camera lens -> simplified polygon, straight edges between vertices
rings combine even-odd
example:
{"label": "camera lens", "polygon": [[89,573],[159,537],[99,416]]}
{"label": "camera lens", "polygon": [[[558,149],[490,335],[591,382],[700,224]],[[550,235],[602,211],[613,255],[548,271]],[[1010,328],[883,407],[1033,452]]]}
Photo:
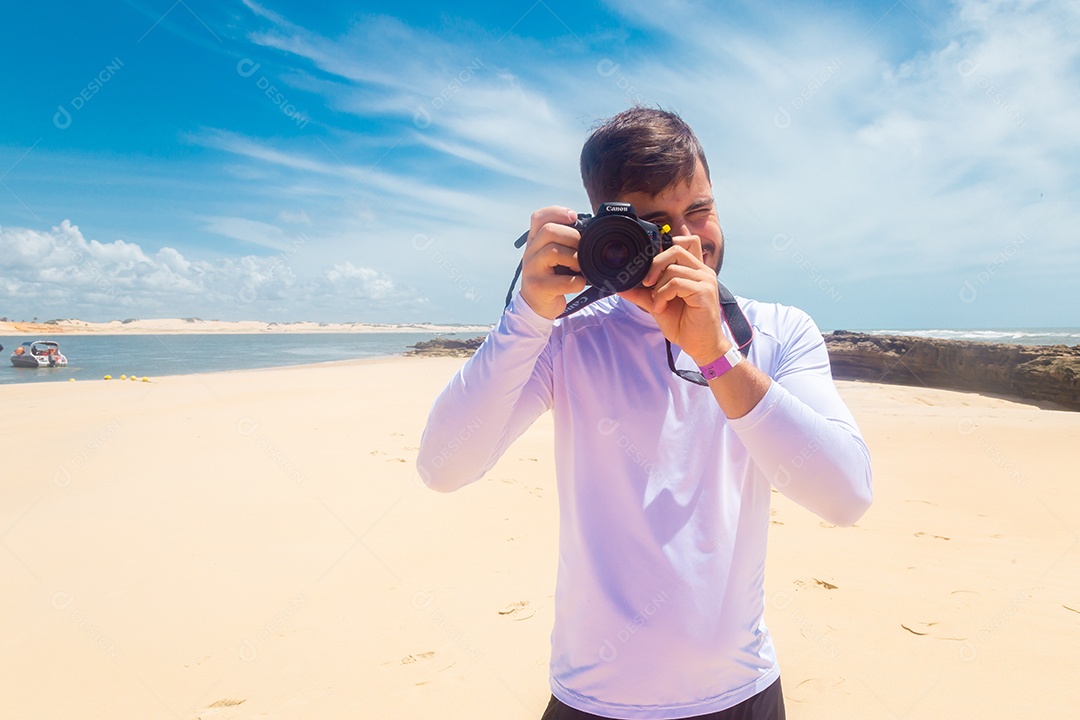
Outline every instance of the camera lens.
{"label": "camera lens", "polygon": [[583,230],[578,252],[582,273],[590,285],[599,286],[613,292],[619,292],[638,286],[644,278],[658,249],[648,233],[636,219],[623,215],[604,215],[593,219]]}
{"label": "camera lens", "polygon": [[600,249],[598,254],[603,265],[612,270],[618,271],[626,266],[630,257],[630,250],[621,238],[612,238]]}

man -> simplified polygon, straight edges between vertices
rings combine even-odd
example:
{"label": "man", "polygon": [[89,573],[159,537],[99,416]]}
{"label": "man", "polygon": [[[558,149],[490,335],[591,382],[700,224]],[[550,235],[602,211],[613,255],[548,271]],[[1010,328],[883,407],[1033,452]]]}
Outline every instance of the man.
{"label": "man", "polygon": [[[480,478],[545,409],[554,412],[556,469],[560,507],[560,544],[550,671],[552,698],[543,718],[784,718],[784,708],[773,644],[764,622],[764,566],[772,486],[834,524],[852,525],[872,502],[869,455],[852,417],[835,390],[823,337],[809,317],[798,309],[739,298],[738,305],[754,332],[745,361],[725,332],[717,291],[725,248],[705,155],[691,129],[675,113],[636,107],[617,115],[593,132],[581,152],[582,177],[594,211],[604,202],[630,202],[643,220],[671,226],[674,245],[656,256],[642,284],[557,321],[569,295],[586,287],[576,254],[575,212],[552,206],[533,213],[523,260],[522,287],[482,346],[435,401],[421,444],[417,467],[429,487],[448,492]],[[669,371],[665,339],[681,351],[676,366],[702,368],[708,387],[693,384]],[[462,418],[469,418],[470,435],[463,435]]]}

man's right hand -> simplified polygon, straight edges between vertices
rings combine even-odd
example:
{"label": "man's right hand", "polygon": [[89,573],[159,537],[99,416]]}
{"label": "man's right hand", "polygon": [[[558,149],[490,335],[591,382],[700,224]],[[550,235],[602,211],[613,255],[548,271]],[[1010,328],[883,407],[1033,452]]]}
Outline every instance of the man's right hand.
{"label": "man's right hand", "polygon": [[[534,312],[549,319],[555,319],[566,307],[565,295],[583,291],[587,283],[581,274],[576,252],[581,234],[571,226],[577,219],[577,212],[563,207],[548,207],[535,211],[531,217],[529,234],[523,257],[521,295]],[[555,266],[567,267],[576,274],[555,274]]]}

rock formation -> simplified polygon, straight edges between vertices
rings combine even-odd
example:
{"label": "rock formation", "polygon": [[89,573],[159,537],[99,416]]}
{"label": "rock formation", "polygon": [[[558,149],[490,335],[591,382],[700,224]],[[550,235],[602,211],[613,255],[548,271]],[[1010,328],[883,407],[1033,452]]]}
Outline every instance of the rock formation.
{"label": "rock formation", "polygon": [[438,337],[428,341],[421,341],[409,347],[413,348],[405,352],[405,356],[416,356],[469,357],[473,354],[483,341],[485,337],[481,336],[462,340]]}
{"label": "rock formation", "polygon": [[836,330],[825,337],[835,378],[910,385],[1015,396],[1036,401],[1051,401],[1069,409],[1080,410],[1080,346],[1037,346],[934,339],[921,337],[863,334]]}
{"label": "rock formation", "polygon": [[[837,331],[825,336],[834,378],[919,386],[1013,396],[1034,401],[1049,401],[1073,410],[1080,410],[1080,346],[1035,346],[934,339],[914,336],[873,335],[843,331]],[[483,336],[464,340],[440,338],[418,343],[405,354],[468,357],[480,346]]]}

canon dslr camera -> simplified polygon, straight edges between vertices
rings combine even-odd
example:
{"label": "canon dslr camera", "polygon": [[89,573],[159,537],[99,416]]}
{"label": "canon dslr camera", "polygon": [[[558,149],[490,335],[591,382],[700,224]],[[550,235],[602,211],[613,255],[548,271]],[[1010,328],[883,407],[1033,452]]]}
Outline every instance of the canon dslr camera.
{"label": "canon dslr camera", "polygon": [[[578,249],[578,258],[581,272],[588,284],[612,293],[621,292],[638,286],[648,273],[653,257],[673,245],[668,226],[661,227],[638,218],[632,205],[628,203],[607,202],[601,204],[596,215],[580,214],[573,227],[581,233]],[[560,274],[573,274],[571,270],[560,266],[554,270]]]}

